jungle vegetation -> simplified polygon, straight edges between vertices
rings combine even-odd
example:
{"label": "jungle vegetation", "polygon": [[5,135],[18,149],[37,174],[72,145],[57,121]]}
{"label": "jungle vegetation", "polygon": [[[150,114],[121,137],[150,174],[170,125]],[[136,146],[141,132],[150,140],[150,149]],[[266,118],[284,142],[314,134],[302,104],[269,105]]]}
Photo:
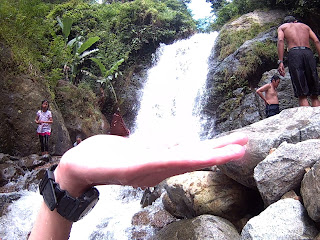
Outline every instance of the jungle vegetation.
{"label": "jungle vegetation", "polygon": [[320,4],[320,0],[301,0],[297,1],[293,0],[230,0],[207,0],[205,1],[211,3],[212,12],[216,17],[211,27],[212,30],[218,30],[227,22],[242,15],[253,11],[257,9],[277,9],[286,10],[289,14],[293,15],[298,18],[306,18],[311,15],[316,19],[319,19],[320,15],[319,10]]}
{"label": "jungle vegetation", "polygon": [[[186,38],[198,30],[199,23],[193,19],[190,10],[186,7],[190,0],[103,0],[101,5],[94,0],[0,0],[0,42],[12,50],[15,68],[10,70],[7,66],[0,66],[13,74],[26,73],[32,75],[41,73],[48,81],[48,85],[52,89],[56,86],[58,79],[65,79],[77,84],[84,82],[98,82],[110,85],[113,91],[112,84],[122,73],[127,71],[137,63],[147,61],[150,56],[161,43],[170,43],[177,39]],[[319,0],[303,0],[299,1],[287,0],[232,0],[205,0],[211,3],[213,13],[216,17],[210,29],[220,29],[223,24],[238,16],[256,9],[277,8],[286,10],[300,16],[305,16],[309,13],[318,14]]]}
{"label": "jungle vegetation", "polygon": [[[136,62],[141,61],[158,47],[159,43],[169,43],[177,39],[187,37],[196,31],[196,24],[186,6],[187,1],[171,0],[104,1],[103,5],[91,0],[70,0],[66,1],[50,0],[0,0],[0,41],[12,50],[17,71],[32,74],[40,72],[48,79],[50,87],[54,87],[59,79],[67,78],[76,84],[86,79],[85,71],[89,69],[93,75],[111,78]],[[119,61],[124,64],[117,66],[115,71],[115,65],[119,65]],[[111,76],[104,76],[107,71]],[[102,69],[106,69],[103,73]]]}

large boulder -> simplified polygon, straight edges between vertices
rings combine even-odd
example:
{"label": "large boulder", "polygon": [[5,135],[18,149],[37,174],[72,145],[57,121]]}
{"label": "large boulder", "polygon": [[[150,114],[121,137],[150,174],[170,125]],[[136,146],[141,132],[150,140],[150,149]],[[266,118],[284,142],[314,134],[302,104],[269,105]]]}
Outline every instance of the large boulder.
{"label": "large boulder", "polygon": [[[303,180],[301,183],[301,193],[303,201],[308,213],[311,218],[312,219],[317,222],[320,222],[320,204],[319,200],[320,196],[320,184],[319,180],[320,176],[320,159],[304,176]],[[316,151],[314,152],[318,152],[320,151]]]}
{"label": "large boulder", "polygon": [[[305,169],[312,167],[316,161],[320,161],[320,151],[310,151],[310,149],[320,149],[320,139],[311,139],[295,144],[291,144],[284,142],[272,153],[256,166],[254,170],[254,178],[256,181],[258,189],[266,206],[279,200],[283,195],[291,190],[298,189],[305,174]],[[310,189],[314,189],[314,186],[310,186]]]}
{"label": "large boulder", "polygon": [[304,107],[300,107],[296,108],[286,109],[279,114],[242,128],[219,135],[219,136],[234,132],[241,132],[247,134],[249,140],[246,149],[246,153],[242,160],[238,161],[233,161],[223,165],[218,166],[227,176],[248,187],[252,188],[256,188],[256,183],[253,176],[254,168],[267,157],[272,149],[279,147],[281,143],[285,142],[290,143],[296,143],[310,139],[315,139],[320,138],[320,108]]}
{"label": "large boulder", "polygon": [[152,239],[155,240],[178,240],[182,239],[187,240],[194,240],[217,239],[232,240],[236,240],[240,238],[239,234],[233,225],[228,221],[220,217],[215,216],[211,215],[202,215],[193,219],[183,220],[169,224],[158,232]]}
{"label": "large boulder", "polygon": [[248,207],[248,192],[245,187],[231,179],[218,170],[214,171],[197,171],[177,176],[172,177],[166,180],[165,188],[167,192],[169,199],[165,198],[163,199],[164,205],[169,212],[175,216],[182,218],[190,218],[204,214],[211,214],[225,218],[231,221],[235,221],[241,219],[247,211]]}
{"label": "large boulder", "polygon": [[267,209],[257,216],[250,219],[243,229],[241,233],[241,240],[266,239],[287,239],[294,240],[309,239],[313,239],[317,236],[318,232],[314,224],[307,214],[306,210],[300,202],[296,200],[288,198],[288,199],[279,200],[279,201],[269,206]]}

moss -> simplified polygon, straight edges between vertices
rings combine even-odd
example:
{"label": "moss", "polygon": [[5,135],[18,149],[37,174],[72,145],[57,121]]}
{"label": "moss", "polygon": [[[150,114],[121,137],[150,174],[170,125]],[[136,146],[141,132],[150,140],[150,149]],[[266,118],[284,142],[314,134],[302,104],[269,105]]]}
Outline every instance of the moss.
{"label": "moss", "polygon": [[217,55],[220,60],[225,58],[231,54],[237,49],[246,41],[252,39],[258,35],[258,34],[267,30],[276,25],[276,23],[269,23],[262,26],[259,24],[252,21],[254,20],[249,20],[251,23],[249,28],[237,30],[229,29],[225,29],[220,31],[219,37],[216,44],[217,54]]}

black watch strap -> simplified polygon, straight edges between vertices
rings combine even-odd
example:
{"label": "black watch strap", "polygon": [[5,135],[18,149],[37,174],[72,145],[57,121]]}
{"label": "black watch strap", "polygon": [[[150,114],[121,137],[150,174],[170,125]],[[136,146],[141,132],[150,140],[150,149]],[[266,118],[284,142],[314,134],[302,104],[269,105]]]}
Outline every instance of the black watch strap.
{"label": "black watch strap", "polygon": [[59,214],[65,218],[70,221],[75,222],[79,220],[84,216],[94,207],[97,202],[99,198],[99,192],[96,188],[92,187],[82,195],[77,198],[72,197],[67,191],[61,190],[59,184],[55,182],[54,171],[57,166],[58,165],[54,165],[47,170],[39,186],[40,194],[43,195],[44,200],[49,209],[52,211],[56,209]]}

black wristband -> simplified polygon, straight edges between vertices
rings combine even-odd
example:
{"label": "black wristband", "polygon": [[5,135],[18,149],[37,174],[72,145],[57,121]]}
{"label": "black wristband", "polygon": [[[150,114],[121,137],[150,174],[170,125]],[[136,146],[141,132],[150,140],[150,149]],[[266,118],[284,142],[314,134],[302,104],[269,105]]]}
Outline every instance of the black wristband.
{"label": "black wristband", "polygon": [[52,211],[56,209],[59,214],[65,218],[70,221],[75,222],[79,220],[87,214],[96,204],[99,198],[99,192],[94,186],[77,198],[72,197],[67,191],[61,189],[58,183],[55,182],[54,171],[57,166],[58,165],[54,165],[47,170],[39,186],[40,194],[43,195],[44,200],[49,209]]}

